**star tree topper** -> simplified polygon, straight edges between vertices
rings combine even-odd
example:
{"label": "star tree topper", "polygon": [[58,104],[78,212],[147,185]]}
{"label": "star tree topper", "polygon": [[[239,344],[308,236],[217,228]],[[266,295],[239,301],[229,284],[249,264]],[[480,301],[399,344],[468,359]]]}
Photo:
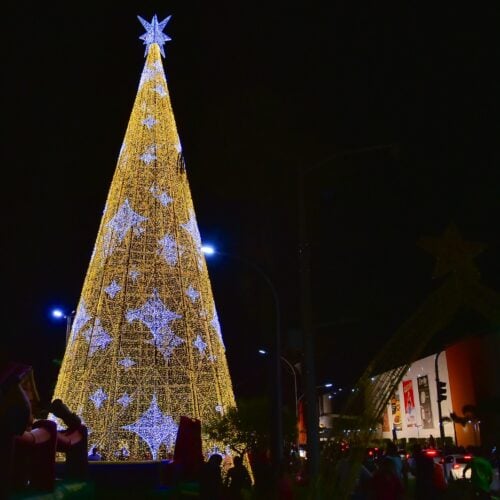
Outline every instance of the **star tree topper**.
{"label": "star tree topper", "polygon": [[138,38],[143,39],[145,46],[146,44],[145,56],[147,55],[150,45],[154,43],[158,44],[160,49],[161,55],[165,58],[165,53],[163,47],[164,43],[171,40],[169,36],[163,33],[163,29],[164,30],[171,17],[171,16],[166,17],[163,21],[159,22],[156,15],[154,15],[151,22],[147,22],[146,20],[139,16],[137,16],[142,25],[147,32]]}

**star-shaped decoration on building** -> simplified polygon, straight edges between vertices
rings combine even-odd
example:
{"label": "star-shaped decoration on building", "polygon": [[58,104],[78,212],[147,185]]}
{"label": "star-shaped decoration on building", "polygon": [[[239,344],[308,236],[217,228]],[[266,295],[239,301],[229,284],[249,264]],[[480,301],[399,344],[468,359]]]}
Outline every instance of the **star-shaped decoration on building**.
{"label": "star-shaped decoration on building", "polygon": [[179,254],[182,254],[182,248],[179,248],[174,238],[171,235],[167,234],[158,242],[161,247],[158,252],[165,260],[169,265],[173,266],[177,263]]}
{"label": "star-shaped decoration on building", "polygon": [[93,327],[86,330],[83,334],[86,340],[89,344],[89,355],[91,356],[98,350],[104,350],[107,346],[112,340],[112,338],[104,329],[101,325],[99,318],[97,318]]}
{"label": "star-shaped decoration on building", "polygon": [[152,454],[153,460],[157,459],[160,446],[164,444],[168,450],[174,446],[177,435],[178,426],[170,415],[164,415],[158,405],[156,394],[154,393],[150,406],[139,418],[135,423],[121,427],[124,429],[135,433],[145,441],[149,448]]}
{"label": "star-shaped decoration on building", "polygon": [[200,335],[197,335],[196,339],[193,341],[193,345],[199,350],[200,354],[204,354],[205,348],[206,350],[207,345],[202,339]]}
{"label": "star-shaped decoration on building", "polygon": [[164,206],[166,206],[174,200],[164,191],[162,191],[157,187],[153,184],[151,188],[150,187],[150,191],[155,198]]}
{"label": "star-shaped decoration on building", "polygon": [[149,146],[148,147],[144,153],[140,156],[141,161],[142,161],[148,165],[156,159],[157,159],[156,152],[156,147],[154,144]]}
{"label": "star-shaped decoration on building", "polygon": [[171,38],[163,32],[165,28],[171,17],[169,16],[159,22],[156,15],[154,15],[151,22],[147,22],[146,20],[139,16],[137,16],[142,25],[147,32],[139,37],[143,41],[146,46],[145,55],[147,55],[149,48],[149,46],[155,43],[159,46],[162,56],[165,57],[165,53],[163,47],[164,43],[171,40]]}
{"label": "star-shaped decoration on building", "polygon": [[474,258],[478,256],[487,246],[480,243],[464,241],[461,237],[456,226],[452,224],[445,231],[442,237],[438,238],[425,237],[420,239],[419,246],[434,256],[436,260],[433,276],[436,278],[441,277],[451,272],[462,273],[466,274],[470,277],[479,278],[479,272],[474,262]]}
{"label": "star-shaped decoration on building", "polygon": [[79,303],[75,317],[72,324],[70,340],[72,340],[79,332],[86,323],[91,319],[91,315],[89,315],[86,309],[85,303],[83,299]]}
{"label": "star-shaped decoration on building", "polygon": [[98,409],[101,407],[105,400],[109,399],[108,398],[106,394],[100,386],[89,398],[94,404],[94,406]]}
{"label": "star-shaped decoration on building", "polygon": [[135,283],[137,279],[140,275],[141,273],[139,271],[135,270],[131,270],[129,273],[129,275],[133,282]]}
{"label": "star-shaped decoration on building", "polygon": [[161,97],[164,97],[168,95],[166,88],[161,84],[159,84],[155,86],[153,90]]}
{"label": "star-shaped decoration on building", "polygon": [[218,317],[217,312],[214,307],[213,317],[211,323],[210,323],[216,332],[217,335],[222,346],[225,347],[224,344],[221,331],[220,323]]}
{"label": "star-shaped decoration on building", "polygon": [[130,396],[125,392],[118,400],[117,398],[117,402],[125,408],[132,402],[133,398]]}
{"label": "star-shaped decoration on building", "polygon": [[198,298],[200,297],[200,293],[197,291],[190,285],[186,291],[186,294],[190,299],[192,303],[195,303]]}
{"label": "star-shaped decoration on building", "polygon": [[136,364],[133,360],[128,357],[125,358],[119,361],[119,364],[125,368],[127,370],[131,368],[132,366]]}
{"label": "star-shaped decoration on building", "polygon": [[201,271],[203,264],[203,254],[201,250],[201,237],[193,210],[190,210],[190,216],[189,220],[185,223],[180,226],[189,233],[192,238],[195,245],[195,249],[197,256],[198,267]]}
{"label": "star-shaped decoration on building", "polygon": [[115,246],[122,242],[130,229],[140,227],[140,224],[147,220],[147,218],[140,215],[133,210],[127,198],[125,200],[116,213],[106,225],[105,242],[104,247],[106,255],[110,255],[114,250]]}
{"label": "star-shaped decoration on building", "polygon": [[146,125],[146,127],[150,130],[151,130],[153,126],[157,123],[157,121],[152,115],[148,115],[142,122],[142,124]]}
{"label": "star-shaped decoration on building", "polygon": [[155,289],[151,297],[146,301],[142,307],[134,310],[129,310],[126,314],[127,322],[140,321],[149,328],[153,336],[152,343],[163,354],[166,359],[170,356],[174,348],[181,344],[184,341],[174,333],[170,325],[175,320],[182,318],[182,316],[166,308],[160,298],[157,290]]}
{"label": "star-shaped decoration on building", "polygon": [[114,280],[105,288],[105,291],[108,295],[110,297],[113,299],[118,292],[121,291],[122,287]]}

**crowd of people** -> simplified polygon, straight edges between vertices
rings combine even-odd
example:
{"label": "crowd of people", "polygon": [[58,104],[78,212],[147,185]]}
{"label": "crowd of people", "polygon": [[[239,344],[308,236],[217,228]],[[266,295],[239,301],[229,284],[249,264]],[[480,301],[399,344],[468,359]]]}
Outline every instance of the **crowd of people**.
{"label": "crowd of people", "polygon": [[[470,459],[457,480],[447,476],[441,459],[435,460],[433,453],[429,453],[418,444],[413,445],[412,454],[402,456],[393,442],[387,444],[385,452],[376,458],[372,453],[363,457],[365,450],[360,450],[356,459],[356,449],[337,460],[335,467],[335,478],[337,490],[347,494],[353,500],[400,500],[409,498],[419,500],[433,500],[453,498],[489,499],[498,498],[493,488],[495,467],[498,468],[498,458],[495,452],[487,454],[482,448],[469,449]],[[470,481],[465,479],[469,469],[471,470]],[[342,490],[348,487],[348,491]]]}

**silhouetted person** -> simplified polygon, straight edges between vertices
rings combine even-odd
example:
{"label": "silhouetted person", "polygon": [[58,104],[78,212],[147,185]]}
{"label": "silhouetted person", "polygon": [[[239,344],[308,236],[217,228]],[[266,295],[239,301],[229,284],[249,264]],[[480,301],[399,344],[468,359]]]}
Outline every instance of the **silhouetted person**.
{"label": "silhouetted person", "polygon": [[411,471],[416,478],[415,489],[415,500],[431,500],[436,498],[437,494],[434,482],[434,462],[432,458],[423,453],[420,445],[416,444],[413,448],[413,466]]}
{"label": "silhouetted person", "polygon": [[369,489],[370,493],[370,498],[374,500],[399,500],[403,498],[404,489],[400,475],[397,473],[395,463],[388,455],[381,460],[379,467],[375,472],[371,481]]}
{"label": "silhouetted person", "polygon": [[92,453],[88,455],[88,460],[91,461],[101,461],[102,459],[101,453],[100,455],[97,447],[93,447],[91,452]]}
{"label": "silhouetted person", "polygon": [[213,454],[203,466],[201,470],[200,479],[200,498],[206,500],[220,500],[223,496],[223,486],[220,467],[223,459],[220,454]]}
{"label": "silhouetted person", "polygon": [[432,434],[429,437],[429,448],[433,448],[433,450],[436,446],[435,439]]}
{"label": "silhouetted person", "polygon": [[228,488],[228,493],[227,497],[232,500],[238,500],[243,498],[242,494],[242,490],[250,490],[251,486],[251,481],[249,473],[245,466],[244,467],[242,457],[236,456],[233,460],[234,467],[230,468],[227,474],[225,483]]}
{"label": "silhouetted person", "polygon": [[68,478],[82,479],[86,477],[88,461],[87,452],[87,429],[78,415],[70,411],[68,407],[59,399],[55,399],[50,406],[50,412],[62,420],[68,429],[58,432],[57,439],[57,451],[66,453],[65,471]]}

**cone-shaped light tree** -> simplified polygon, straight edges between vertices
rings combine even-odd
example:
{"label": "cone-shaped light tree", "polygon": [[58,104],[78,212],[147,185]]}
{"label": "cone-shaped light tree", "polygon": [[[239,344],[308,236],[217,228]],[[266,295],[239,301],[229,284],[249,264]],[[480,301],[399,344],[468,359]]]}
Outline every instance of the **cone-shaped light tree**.
{"label": "cone-shaped light tree", "polygon": [[[132,459],[158,458],[162,450],[171,450],[174,444],[180,415],[207,421],[235,404],[221,332],[201,243],[162,61],[163,44],[170,39],[162,32],[169,18],[159,22],[155,16],[150,23],[139,17],[146,31],[142,38],[146,46],[146,61],[123,144],[120,153],[61,368],[54,396],[61,399],[84,420],[90,432],[89,443],[100,447],[112,461],[117,451],[125,447]],[[206,450],[212,444],[205,441]]]}

